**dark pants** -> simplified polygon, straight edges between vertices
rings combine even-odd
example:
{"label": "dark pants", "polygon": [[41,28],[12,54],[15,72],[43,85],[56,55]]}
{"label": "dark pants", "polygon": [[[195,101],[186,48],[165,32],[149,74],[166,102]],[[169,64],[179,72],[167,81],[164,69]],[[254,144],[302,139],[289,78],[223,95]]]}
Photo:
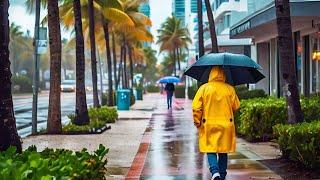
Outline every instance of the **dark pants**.
{"label": "dark pants", "polygon": [[171,108],[172,108],[172,99],[173,95],[167,95],[167,101],[168,109]]}
{"label": "dark pants", "polygon": [[[218,153],[220,154],[214,153],[207,153],[208,160],[210,168],[210,172],[211,172],[213,176],[213,174],[218,173],[220,174],[220,178],[223,180],[224,180],[227,174],[226,168],[227,170],[228,157],[227,153]],[[218,154],[218,158],[217,156]]]}

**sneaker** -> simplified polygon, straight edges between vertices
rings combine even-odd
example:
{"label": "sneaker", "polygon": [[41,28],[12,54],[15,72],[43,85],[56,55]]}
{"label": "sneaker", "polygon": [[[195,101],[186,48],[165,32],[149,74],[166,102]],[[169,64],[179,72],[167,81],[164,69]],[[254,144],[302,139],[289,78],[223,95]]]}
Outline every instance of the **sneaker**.
{"label": "sneaker", "polygon": [[219,173],[215,173],[215,175],[214,173],[211,179],[212,180],[220,180],[220,174]]}

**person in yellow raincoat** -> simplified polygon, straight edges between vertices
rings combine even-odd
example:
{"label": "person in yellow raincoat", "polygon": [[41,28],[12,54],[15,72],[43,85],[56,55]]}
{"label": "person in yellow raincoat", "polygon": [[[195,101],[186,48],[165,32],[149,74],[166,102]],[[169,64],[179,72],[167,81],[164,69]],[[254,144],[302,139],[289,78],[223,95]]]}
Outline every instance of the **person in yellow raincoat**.
{"label": "person in yellow raincoat", "polygon": [[236,138],[234,122],[234,112],[240,107],[240,103],[235,91],[234,87],[226,83],[225,84],[226,78],[223,68],[215,65],[211,70],[208,82],[200,87],[196,94],[192,104],[194,123],[198,130],[200,152],[207,153],[208,160],[210,168],[210,172],[212,173],[212,180],[220,179],[224,180],[227,174],[226,170],[227,168],[228,157],[227,153],[235,152],[236,144]]}

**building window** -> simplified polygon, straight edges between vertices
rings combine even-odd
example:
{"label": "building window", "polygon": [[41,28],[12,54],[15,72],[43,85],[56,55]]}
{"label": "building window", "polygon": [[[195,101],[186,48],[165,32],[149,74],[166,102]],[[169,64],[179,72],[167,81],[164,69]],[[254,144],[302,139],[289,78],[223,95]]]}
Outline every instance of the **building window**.
{"label": "building window", "polygon": [[313,35],[311,39],[311,46],[312,50],[311,52],[311,56],[310,71],[311,69],[310,76],[311,88],[311,92],[320,92],[320,53],[320,34],[318,33],[317,33]]}

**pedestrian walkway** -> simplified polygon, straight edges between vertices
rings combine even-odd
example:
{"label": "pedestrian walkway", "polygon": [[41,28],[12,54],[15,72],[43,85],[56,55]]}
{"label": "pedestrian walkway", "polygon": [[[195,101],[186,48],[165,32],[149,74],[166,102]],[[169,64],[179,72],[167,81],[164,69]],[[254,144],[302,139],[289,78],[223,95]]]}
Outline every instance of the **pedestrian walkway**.
{"label": "pedestrian walkway", "polygon": [[[180,180],[187,179],[210,179],[211,177],[208,167],[206,156],[198,152],[196,128],[194,128],[193,124],[191,108],[191,100],[174,100],[174,106],[173,110],[166,110],[164,99],[163,106],[159,106],[155,113],[153,114],[148,127],[145,132],[143,137],[137,154],[127,175],[126,179],[146,179],[165,180],[176,179]],[[245,148],[239,148],[237,152],[229,156],[229,169],[227,177],[228,180],[267,179],[281,179],[281,177],[275,174],[270,170],[256,160],[247,158],[241,151]]]}

